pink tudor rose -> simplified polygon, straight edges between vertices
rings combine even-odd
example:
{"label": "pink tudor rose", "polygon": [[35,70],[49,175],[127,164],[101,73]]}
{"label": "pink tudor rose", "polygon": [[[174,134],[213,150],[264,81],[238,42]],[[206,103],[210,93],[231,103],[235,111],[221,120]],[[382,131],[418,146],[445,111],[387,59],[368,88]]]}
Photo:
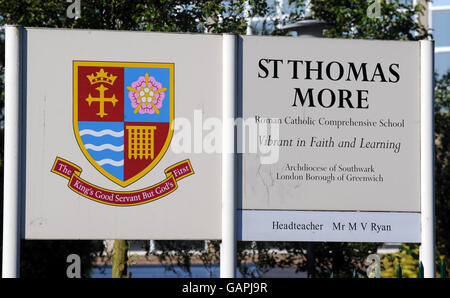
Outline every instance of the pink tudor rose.
{"label": "pink tudor rose", "polygon": [[158,110],[162,107],[165,96],[164,91],[156,92],[163,88],[160,82],[156,81],[154,77],[148,77],[148,84],[146,84],[146,79],[144,76],[140,76],[137,81],[133,82],[131,86],[135,91],[129,91],[128,96],[131,102],[132,107],[135,109],[139,106],[139,114],[154,114],[155,112],[159,113],[160,112],[155,110],[155,106],[157,110]]}

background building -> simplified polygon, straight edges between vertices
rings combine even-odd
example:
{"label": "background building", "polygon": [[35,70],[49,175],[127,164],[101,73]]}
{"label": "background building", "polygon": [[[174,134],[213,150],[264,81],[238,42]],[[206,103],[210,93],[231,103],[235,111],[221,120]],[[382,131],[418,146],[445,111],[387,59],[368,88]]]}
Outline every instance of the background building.
{"label": "background building", "polygon": [[428,14],[429,26],[432,30],[433,37],[435,41],[435,70],[440,76],[450,71],[450,0],[435,0],[428,4]]}

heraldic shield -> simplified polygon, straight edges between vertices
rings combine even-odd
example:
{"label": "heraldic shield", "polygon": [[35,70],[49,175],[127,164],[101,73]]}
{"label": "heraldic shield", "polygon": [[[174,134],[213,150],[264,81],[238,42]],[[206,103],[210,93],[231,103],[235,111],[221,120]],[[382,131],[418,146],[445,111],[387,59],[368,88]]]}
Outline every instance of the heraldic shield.
{"label": "heraldic shield", "polygon": [[168,149],[173,133],[174,105],[174,63],[146,63],[73,61],[73,84],[74,89],[73,108],[73,126],[76,139],[81,150],[93,166],[105,176],[122,187],[126,187],[138,180],[150,171],[160,160]]}

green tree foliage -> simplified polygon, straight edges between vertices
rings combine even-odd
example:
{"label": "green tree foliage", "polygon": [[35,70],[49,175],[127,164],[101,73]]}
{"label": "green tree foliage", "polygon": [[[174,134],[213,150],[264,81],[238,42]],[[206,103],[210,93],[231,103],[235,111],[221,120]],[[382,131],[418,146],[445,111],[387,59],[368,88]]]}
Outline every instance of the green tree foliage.
{"label": "green tree foliage", "polygon": [[219,259],[218,252],[219,248],[213,246],[218,245],[217,241],[210,242],[206,251],[202,251],[200,255],[197,253],[200,247],[204,245],[203,241],[167,240],[158,241],[158,248],[159,252],[156,256],[159,262],[164,266],[167,271],[171,271],[177,275],[181,273],[180,270],[188,274],[189,277],[192,277],[191,266],[192,259],[199,256],[205,266],[205,268],[209,270],[210,276],[212,276],[212,271],[211,266],[218,263]]}
{"label": "green tree foliage", "polygon": [[417,278],[419,269],[419,249],[418,245],[414,244],[403,244],[398,253],[392,253],[384,255],[381,260],[381,267],[382,265],[381,276],[383,278],[395,278],[397,274],[398,265],[400,265],[403,278]]}
{"label": "green tree foliage", "polygon": [[[425,8],[422,4],[413,5],[401,0],[384,1],[350,0],[343,1],[339,0],[311,0],[313,14],[314,18],[323,20],[331,24],[331,28],[326,31],[324,37],[343,38],[397,40],[419,40],[428,37],[428,29],[421,23],[417,17],[425,13]],[[375,13],[370,9],[377,3],[379,3],[379,12]],[[290,18],[296,20],[299,16],[294,16]],[[300,1],[290,1],[298,3]]]}
{"label": "green tree foliage", "polygon": [[439,252],[445,260],[446,265],[450,263],[450,187],[450,70],[447,74],[435,80],[435,157],[435,202],[436,224],[436,230],[437,248]]}
{"label": "green tree foliage", "polygon": [[219,0],[197,1],[175,0],[137,0],[133,1],[117,0],[99,0],[81,1],[81,17],[77,19],[66,18],[66,9],[68,5],[66,1],[28,0],[3,0],[0,4],[1,23],[14,24],[25,26],[71,28],[107,29],[112,30],[138,30],[168,32],[205,32],[220,33],[224,32],[245,33],[246,27],[246,17],[263,16],[267,14],[269,8],[265,0],[249,0],[249,10],[245,10],[245,0],[233,0],[227,1]]}
{"label": "green tree foliage", "polygon": [[357,243],[335,242],[308,243],[303,242],[239,242],[238,248],[238,269],[243,276],[252,277],[264,276],[264,274],[272,268],[278,268],[295,267],[297,272],[307,272],[310,277],[328,278],[332,275],[338,278],[351,278],[354,271],[360,275],[365,275],[365,261],[368,255],[375,253],[379,244],[377,243]]}
{"label": "green tree foliage", "polygon": [[65,278],[67,268],[71,263],[67,263],[67,257],[72,254],[76,254],[80,257],[81,265],[80,263],[81,278],[88,278],[92,269],[92,263],[95,253],[103,250],[103,243],[100,241],[60,240],[56,241],[46,240],[21,240],[21,257],[20,276],[24,278]]}

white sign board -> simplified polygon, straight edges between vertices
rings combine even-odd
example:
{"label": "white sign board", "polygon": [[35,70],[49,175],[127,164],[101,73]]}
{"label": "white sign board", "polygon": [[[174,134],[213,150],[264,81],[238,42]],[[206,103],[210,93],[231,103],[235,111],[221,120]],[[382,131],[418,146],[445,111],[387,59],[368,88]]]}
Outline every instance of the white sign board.
{"label": "white sign board", "polygon": [[[257,143],[259,149],[257,154],[245,152],[243,156],[243,184],[239,216],[241,224],[240,239],[246,240],[351,241],[395,241],[420,242],[420,50],[419,42],[374,41],[360,40],[254,37],[241,38],[242,66],[242,116],[248,125],[258,127]],[[322,229],[284,229],[292,222],[302,224],[313,223]]]}
{"label": "white sign board", "polygon": [[[252,239],[255,241],[267,241],[269,233],[271,241],[340,241],[357,242],[398,242],[400,238],[405,242],[417,242],[417,234],[420,229],[420,213],[386,212],[354,212],[324,211],[289,211],[253,210],[242,210],[239,217],[243,221],[241,225],[246,228],[240,231],[239,238],[246,239]],[[398,231],[402,231],[401,236]]]}
{"label": "white sign board", "polygon": [[221,176],[210,172],[220,172],[221,156],[215,152],[204,153],[202,141],[203,119],[221,119],[222,63],[221,59],[222,37],[209,35],[174,34],[77,30],[27,29],[23,33],[24,56],[23,77],[26,113],[26,146],[25,151],[26,181],[24,212],[24,238],[32,239],[219,239],[221,234],[220,220]]}

